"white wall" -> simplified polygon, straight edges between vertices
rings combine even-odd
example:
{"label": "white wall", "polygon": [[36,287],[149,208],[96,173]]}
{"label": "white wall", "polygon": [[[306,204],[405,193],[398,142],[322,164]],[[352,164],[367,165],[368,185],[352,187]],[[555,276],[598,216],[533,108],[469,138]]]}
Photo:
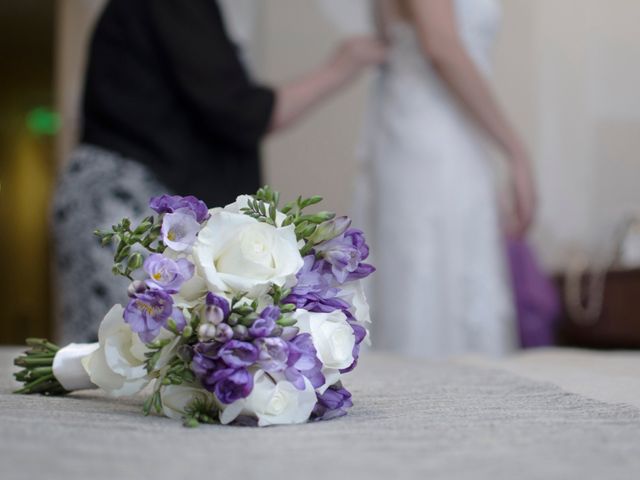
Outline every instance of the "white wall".
{"label": "white wall", "polygon": [[[505,21],[496,51],[496,89],[503,104],[530,147],[535,161],[541,202],[537,225],[532,236],[546,264],[561,269],[574,248],[591,249],[609,236],[614,226],[627,212],[640,209],[640,162],[636,157],[640,144],[640,47],[637,25],[640,14],[640,2],[634,0],[503,0]],[[330,206],[341,211],[348,210],[353,169],[353,156],[366,94],[362,81],[349,92],[324,107],[312,119],[269,143],[268,150],[268,180],[288,194],[318,192],[330,197]],[[313,6],[298,0],[267,0],[263,58],[267,77],[273,80],[285,79],[318,61],[338,36]]]}

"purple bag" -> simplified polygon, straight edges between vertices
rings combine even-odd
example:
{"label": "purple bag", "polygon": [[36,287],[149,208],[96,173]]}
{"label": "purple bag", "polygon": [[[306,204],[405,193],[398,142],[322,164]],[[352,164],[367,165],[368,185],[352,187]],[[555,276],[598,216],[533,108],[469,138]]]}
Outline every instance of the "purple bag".
{"label": "purple bag", "polygon": [[526,348],[554,345],[555,325],[560,311],[559,293],[549,278],[541,270],[533,251],[525,241],[517,239],[509,239],[507,243],[509,262],[512,278],[513,288],[521,347]]}

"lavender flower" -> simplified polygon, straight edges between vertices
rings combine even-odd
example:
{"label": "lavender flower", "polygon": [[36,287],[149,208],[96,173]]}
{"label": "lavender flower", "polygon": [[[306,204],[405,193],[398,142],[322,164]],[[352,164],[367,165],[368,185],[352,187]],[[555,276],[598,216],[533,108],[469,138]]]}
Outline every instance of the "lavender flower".
{"label": "lavender flower", "polygon": [[360,349],[360,345],[366,337],[367,333],[366,329],[356,321],[353,317],[349,311],[345,312],[348,318],[346,319],[353,330],[355,338],[355,342],[352,353],[354,359],[352,364],[348,367],[344,369],[340,370],[340,373],[346,373],[350,372],[357,366],[359,355]]}
{"label": "lavender flower", "polygon": [[229,325],[225,323],[220,323],[222,324],[217,325],[214,336],[213,338],[217,341],[221,343],[225,343],[232,339],[234,335],[234,333],[232,329]]}
{"label": "lavender flower", "polygon": [[229,375],[223,378],[215,384],[214,392],[219,401],[225,404],[230,404],[242,398],[248,397],[253,388],[253,376],[246,368],[242,368],[235,371]]}
{"label": "lavender flower", "polygon": [[197,221],[194,213],[187,209],[180,209],[173,213],[166,214],[163,219],[161,231],[164,244],[168,246],[172,249],[179,252],[187,250],[192,246],[200,229],[200,225]]}
{"label": "lavender flower", "polygon": [[227,368],[219,359],[218,353],[221,345],[210,342],[199,342],[193,348],[193,355],[191,363],[191,369],[195,375],[199,378],[207,390],[212,390],[206,386],[208,385],[212,385],[216,382],[210,377],[215,370]]}
{"label": "lavender flower", "polygon": [[324,420],[328,420],[342,416],[346,414],[348,408],[352,407],[351,394],[344,388],[340,384],[330,386],[323,394],[316,394],[318,400],[311,415],[312,419],[317,421]]}
{"label": "lavender flower", "polygon": [[273,337],[269,338],[259,338],[254,341],[254,345],[258,348],[258,365],[267,372],[273,373],[283,371],[288,367],[289,351],[289,347],[287,342],[278,337]]}
{"label": "lavender flower", "polygon": [[279,307],[273,306],[267,306],[261,313],[259,318],[255,320],[249,329],[249,334],[254,338],[269,337],[276,327],[276,321],[280,318],[281,312]]}
{"label": "lavender flower", "polygon": [[312,341],[311,335],[305,333],[297,336],[289,343],[289,355],[285,372],[285,376],[297,389],[301,390],[305,389],[303,377],[307,377],[314,388],[318,388],[325,383],[325,378],[321,371],[322,369],[322,362],[318,359],[316,350]]}
{"label": "lavender flower", "polygon": [[217,325],[226,320],[230,312],[230,307],[229,303],[226,299],[211,292],[208,292],[206,297],[205,320],[213,325]]}
{"label": "lavender flower", "polygon": [[175,261],[160,254],[151,254],[145,261],[143,265],[144,270],[151,277],[145,282],[150,288],[163,290],[169,293],[177,293],[184,282],[192,278],[194,273],[194,265],[186,259],[179,259]]}
{"label": "lavender flower", "polygon": [[372,273],[375,269],[370,265],[362,263],[369,256],[369,248],[361,231],[354,229],[349,229],[343,235],[316,246],[316,250],[331,266],[331,271],[339,283],[343,283],[348,280],[353,280],[364,277]]}
{"label": "lavender flower", "polygon": [[182,333],[182,332],[186,326],[186,320],[182,311],[178,308],[174,306],[171,314],[170,319],[174,322],[177,332]]}
{"label": "lavender flower", "polygon": [[236,368],[247,367],[255,363],[258,357],[258,349],[252,344],[247,342],[236,340],[229,340],[219,351],[219,356],[229,368]]}
{"label": "lavender flower", "polygon": [[151,198],[149,205],[150,208],[159,214],[168,213],[173,213],[181,209],[188,209],[193,213],[197,222],[201,223],[209,217],[208,209],[205,203],[193,196],[187,196],[183,197],[178,195],[172,196],[166,194]]}
{"label": "lavender flower", "polygon": [[309,311],[330,313],[335,310],[347,310],[350,306],[348,303],[338,297],[339,289],[332,287],[333,277],[330,271],[329,265],[323,260],[317,260],[314,255],[309,255],[304,258],[304,263],[302,268],[297,275],[297,282],[290,294],[282,302],[295,304],[297,308],[302,308]]}
{"label": "lavender flower", "polygon": [[191,363],[191,369],[200,381],[203,387],[209,391],[213,392],[222,403],[229,404],[241,398],[245,398],[250,394],[253,387],[253,377],[244,366],[239,368],[230,367],[221,357],[224,346],[211,342],[196,344],[193,350],[193,357]]}
{"label": "lavender flower", "polygon": [[159,290],[149,290],[131,299],[124,311],[123,317],[125,322],[130,325],[131,330],[138,334],[141,340],[146,343],[153,341],[160,331],[162,327],[166,326],[167,321],[173,312],[173,301],[170,295],[163,291]]}

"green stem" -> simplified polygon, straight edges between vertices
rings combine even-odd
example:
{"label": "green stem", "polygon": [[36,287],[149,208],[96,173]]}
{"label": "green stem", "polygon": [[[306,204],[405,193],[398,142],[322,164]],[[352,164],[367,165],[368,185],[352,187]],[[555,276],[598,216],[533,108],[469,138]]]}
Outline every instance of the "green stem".
{"label": "green stem", "polygon": [[25,384],[23,388],[16,391],[13,393],[21,393],[23,394],[34,393],[33,389],[38,386],[56,378],[51,374],[36,379],[30,382]]}
{"label": "green stem", "polygon": [[30,356],[26,356],[22,357],[17,357],[14,361],[15,366],[28,367],[51,366],[53,361],[53,357],[49,358],[34,358]]}
{"label": "green stem", "polygon": [[21,394],[31,394],[38,393],[46,395],[59,395],[68,393],[61,385],[55,377],[53,373],[53,364],[54,358],[60,347],[44,339],[30,338],[25,341],[31,348],[22,355],[14,360],[14,364],[24,369],[14,374],[15,379],[25,385],[13,393]]}

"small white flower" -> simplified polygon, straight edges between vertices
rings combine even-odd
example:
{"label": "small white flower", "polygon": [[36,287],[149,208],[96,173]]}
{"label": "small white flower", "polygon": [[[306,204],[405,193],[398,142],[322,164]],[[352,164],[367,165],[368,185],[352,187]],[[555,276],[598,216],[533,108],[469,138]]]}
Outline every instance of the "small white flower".
{"label": "small white flower", "polygon": [[297,424],[306,422],[309,418],[317,400],[315,391],[309,381],[305,378],[305,389],[301,391],[296,389],[291,383],[283,379],[275,380],[263,371],[259,369],[254,376],[254,387],[249,397],[237,401],[227,406],[220,405],[223,409],[220,415],[221,424],[228,424],[241,415],[251,416],[258,419],[258,425],[262,427],[272,425]]}
{"label": "small white flower", "polygon": [[211,216],[198,235],[193,248],[193,257],[199,274],[205,281],[209,290],[216,292],[249,292],[252,296],[264,294],[271,285],[285,286],[294,284],[296,274],[304,264],[299,251],[293,225],[285,227],[276,227],[256,220],[242,213],[238,213],[242,201],[239,200],[224,209],[212,211]]}
{"label": "small white flower", "polygon": [[148,350],[144,344],[123,320],[123,307],[119,305],[114,305],[101,322],[98,333],[99,339],[99,348],[90,355],[82,359],[82,363],[92,382],[110,395],[115,397],[132,395],[143,389],[150,381],[145,366],[146,359],[145,354]]}
{"label": "small white flower", "polygon": [[311,312],[299,309],[292,315],[297,321],[296,325],[302,333],[310,334],[319,359],[323,364],[322,372],[327,382],[319,390],[321,394],[330,386],[340,379],[340,370],[347,368],[354,362],[353,351],[355,344],[355,336],[352,328],[347,321],[347,318],[343,312],[338,310],[329,313]]}
{"label": "small white flower", "polygon": [[161,387],[160,391],[163,414],[168,417],[174,419],[180,419],[185,416],[187,407],[194,401],[197,400],[214,404],[214,395],[195,384],[183,384],[181,385],[170,385]]}

